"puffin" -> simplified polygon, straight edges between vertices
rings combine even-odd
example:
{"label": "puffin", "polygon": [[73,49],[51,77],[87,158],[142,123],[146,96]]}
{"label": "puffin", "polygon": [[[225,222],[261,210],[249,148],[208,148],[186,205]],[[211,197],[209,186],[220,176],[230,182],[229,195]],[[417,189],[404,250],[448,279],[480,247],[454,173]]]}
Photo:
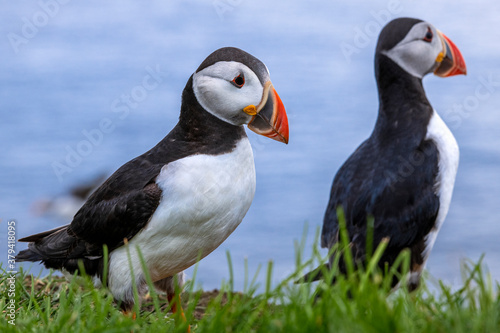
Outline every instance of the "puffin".
{"label": "puffin", "polygon": [[[375,76],[378,89],[379,105],[378,116],[372,133],[350,156],[340,168],[334,178],[322,228],[321,247],[331,249],[339,242],[339,216],[344,216],[352,257],[356,267],[363,267],[373,250],[384,240],[389,242],[378,264],[382,271],[387,265],[392,266],[400,253],[407,248],[411,254],[410,270],[404,281],[394,278],[392,282],[393,288],[405,282],[411,292],[418,288],[423,269],[449,209],[459,161],[459,149],[454,136],[430,103],[425,93],[421,79],[430,72],[440,77],[448,77],[466,73],[465,61],[457,46],[445,35],[428,22],[413,18],[398,18],[389,22],[380,32],[375,53]],[[342,258],[336,268],[344,274],[348,268]],[[332,253],[326,267],[332,270],[336,254]],[[373,228],[368,227],[368,219],[373,222]],[[321,275],[317,270],[315,279],[319,279]],[[367,247],[371,242],[373,249]]]}
{"label": "puffin", "polygon": [[[147,292],[146,272],[157,290],[166,294],[173,312],[177,312],[178,298],[174,299],[176,288],[183,286],[183,271],[216,249],[241,223],[253,200],[256,184],[256,178],[253,153],[244,125],[256,133],[286,144],[289,138],[288,120],[284,105],[271,82],[269,72],[265,64],[247,52],[233,47],[224,47],[213,52],[204,60],[190,77],[182,93],[179,121],[171,131],[152,149],[124,164],[97,188],[74,216],[70,224],[20,239],[21,242],[29,242],[28,248],[17,255],[17,261],[42,262],[46,268],[61,270],[73,274],[83,268],[86,274],[93,277],[97,285],[106,285],[124,313],[133,313],[135,287],[141,296]],[[104,262],[104,245],[108,250],[107,279],[103,282]]]}

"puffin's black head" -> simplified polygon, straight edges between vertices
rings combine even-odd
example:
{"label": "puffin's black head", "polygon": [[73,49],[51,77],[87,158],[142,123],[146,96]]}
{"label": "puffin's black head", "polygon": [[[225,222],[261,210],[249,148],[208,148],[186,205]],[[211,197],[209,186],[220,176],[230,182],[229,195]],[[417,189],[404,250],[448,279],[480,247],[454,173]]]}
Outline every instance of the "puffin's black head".
{"label": "puffin's black head", "polygon": [[451,40],[429,23],[418,19],[410,18],[398,18],[388,23],[382,30],[380,34],[376,50],[376,62],[381,56],[386,56],[407,72],[415,77],[420,78],[431,72],[439,76],[444,77],[461,74],[466,74],[466,67],[464,59],[459,50]]}
{"label": "puffin's black head", "polygon": [[215,51],[204,60],[193,75],[193,90],[198,101],[203,108],[225,122],[235,125],[248,124],[248,128],[257,133],[285,143],[288,143],[288,121],[283,103],[271,83],[269,73],[266,66],[259,60],[251,55],[237,48],[227,47]]}

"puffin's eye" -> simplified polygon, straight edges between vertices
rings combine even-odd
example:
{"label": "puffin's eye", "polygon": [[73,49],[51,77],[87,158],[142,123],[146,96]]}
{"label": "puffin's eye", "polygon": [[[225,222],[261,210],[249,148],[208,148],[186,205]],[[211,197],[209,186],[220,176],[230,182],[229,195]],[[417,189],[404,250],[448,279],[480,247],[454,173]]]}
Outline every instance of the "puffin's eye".
{"label": "puffin's eye", "polygon": [[243,86],[245,83],[245,79],[243,74],[240,74],[234,78],[231,82],[234,85],[239,88],[243,87]]}
{"label": "puffin's eye", "polygon": [[426,31],[426,34],[424,38],[422,39],[427,42],[431,42],[433,37],[433,35],[432,31],[429,26],[427,33]]}

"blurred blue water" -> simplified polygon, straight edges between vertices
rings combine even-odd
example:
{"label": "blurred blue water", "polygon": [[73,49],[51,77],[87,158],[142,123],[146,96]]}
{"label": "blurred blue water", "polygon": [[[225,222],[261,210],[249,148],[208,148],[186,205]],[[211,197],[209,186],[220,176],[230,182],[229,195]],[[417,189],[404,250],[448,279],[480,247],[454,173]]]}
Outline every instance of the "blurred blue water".
{"label": "blurred blue water", "polygon": [[[6,247],[6,220],[16,219],[18,237],[24,236],[70,222],[31,214],[32,204],[41,198],[55,196],[103,172],[110,173],[127,161],[149,149],[165,136],[176,123],[182,90],[190,75],[210,52],[222,46],[238,46],[264,61],[270,70],[273,83],[285,104],[289,117],[291,142],[288,146],[248,133],[254,148],[257,176],[257,190],[254,202],[242,224],[217,250],[200,263],[197,279],[206,289],[219,287],[222,279],[229,279],[225,251],[230,250],[235,270],[235,287],[242,290],[244,275],[244,258],[248,259],[251,274],[270,259],[274,262],[273,280],[277,281],[294,270],[294,241],[302,238],[304,225],[309,225],[306,247],[309,254],[315,231],[320,227],[334,174],[345,159],[371,132],[378,105],[372,64],[377,35],[384,20],[400,16],[420,17],[434,24],[454,41],[463,52],[468,68],[468,76],[445,79],[427,77],[424,82],[429,99],[453,131],[461,148],[461,162],[450,212],[439,236],[427,267],[431,275],[452,283],[458,283],[460,258],[477,259],[483,253],[494,277],[500,280],[500,225],[497,214],[500,196],[500,117],[497,109],[500,104],[500,45],[491,42],[500,12],[498,2],[491,0],[473,4],[465,1],[432,2],[432,12],[421,2],[409,4],[395,1],[352,2],[343,4],[291,1],[285,5],[259,1],[214,1],[203,5],[193,1],[178,1],[168,4],[158,1],[145,4],[129,1],[59,3],[53,0],[39,2],[3,4],[0,20],[0,139],[1,144],[0,183],[1,253]],[[58,177],[52,166],[54,162],[64,162],[69,149],[77,149],[86,138],[83,133],[98,129],[103,118],[109,119],[112,128],[71,171]],[[163,72],[163,81],[121,119],[113,103],[142,84],[148,68],[157,67]],[[355,52],[346,56],[345,45],[354,46]],[[477,89],[490,95],[478,98]],[[30,32],[26,22],[31,22],[36,29]],[[36,273],[41,266],[28,266]],[[485,88],[484,80],[494,82]]]}

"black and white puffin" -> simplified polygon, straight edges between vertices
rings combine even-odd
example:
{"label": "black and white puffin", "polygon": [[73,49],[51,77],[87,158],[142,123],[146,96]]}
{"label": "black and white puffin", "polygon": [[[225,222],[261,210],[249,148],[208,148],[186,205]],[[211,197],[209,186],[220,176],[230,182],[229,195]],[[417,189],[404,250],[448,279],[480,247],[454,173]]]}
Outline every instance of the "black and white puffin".
{"label": "black and white puffin", "polygon": [[[337,209],[342,206],[354,260],[361,265],[366,258],[367,219],[372,217],[374,222],[373,241],[374,249],[384,238],[389,237],[388,245],[380,263],[382,269],[387,262],[390,266],[403,249],[411,249],[411,263],[408,284],[410,290],[417,289],[422,271],[450,205],[459,159],[459,151],[457,143],[451,132],[428,101],[421,81],[425,75],[432,72],[438,76],[445,77],[466,73],[465,62],[460,52],[453,42],[431,24],[422,20],[410,18],[398,18],[388,23],[380,33],[375,55],[375,73],[379,96],[379,109],[377,121],[370,137],[359,146],[338,171],[334,179],[322,229],[321,247],[330,248],[339,241],[339,229]],[[340,263],[340,271],[346,271]],[[331,256],[329,266],[334,264]]]}
{"label": "black and white puffin", "polygon": [[184,270],[216,249],[238,226],[249,209],[255,193],[256,179],[252,148],[242,125],[260,134],[284,143],[288,142],[288,121],[283,103],[271,83],[268,69],[260,60],[237,48],[227,47],[215,51],[207,57],[189,79],[183,91],[179,121],[169,134],[150,150],[126,163],[97,188],[68,225],[20,239],[30,245],[16,256],[18,261],[41,261],[46,267],[75,273],[81,260],[87,274],[101,280],[103,273],[103,244],[109,248],[109,261],[107,286],[124,311],[130,311],[134,305],[133,280],[142,295],[146,290],[146,280],[136,248],[140,249],[149,274],[156,287],[167,294],[169,300],[173,299],[175,275],[181,282]]}

